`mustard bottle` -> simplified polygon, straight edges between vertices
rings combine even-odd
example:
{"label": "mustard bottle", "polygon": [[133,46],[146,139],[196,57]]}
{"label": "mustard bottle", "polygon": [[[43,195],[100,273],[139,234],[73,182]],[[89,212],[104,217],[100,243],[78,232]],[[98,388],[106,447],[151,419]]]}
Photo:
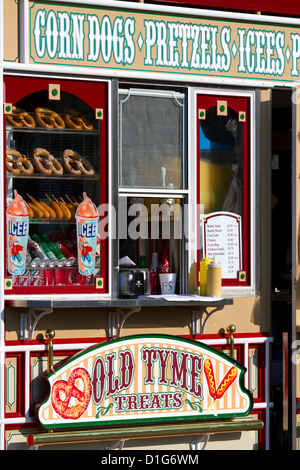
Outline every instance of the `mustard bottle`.
{"label": "mustard bottle", "polygon": [[214,255],[214,258],[212,262],[207,266],[207,296],[212,296],[221,297],[222,278],[221,267],[220,263],[217,262]]}
{"label": "mustard bottle", "polygon": [[200,263],[200,295],[205,296],[207,295],[207,267],[210,262],[210,260],[207,256],[207,253]]}

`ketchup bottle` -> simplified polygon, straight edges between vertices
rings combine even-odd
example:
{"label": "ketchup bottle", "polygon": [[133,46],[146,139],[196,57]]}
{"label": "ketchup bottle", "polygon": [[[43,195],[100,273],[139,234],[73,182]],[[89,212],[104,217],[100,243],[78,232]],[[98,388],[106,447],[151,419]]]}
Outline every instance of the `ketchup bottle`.
{"label": "ketchup bottle", "polygon": [[158,256],[157,252],[152,254],[152,259],[151,264],[149,269],[150,287],[150,294],[155,295],[159,294],[159,286],[160,288],[159,281],[159,269]]}
{"label": "ketchup bottle", "polygon": [[160,260],[159,271],[161,273],[169,273],[170,271],[170,263],[169,259],[168,250],[167,248],[163,248],[162,255]]}

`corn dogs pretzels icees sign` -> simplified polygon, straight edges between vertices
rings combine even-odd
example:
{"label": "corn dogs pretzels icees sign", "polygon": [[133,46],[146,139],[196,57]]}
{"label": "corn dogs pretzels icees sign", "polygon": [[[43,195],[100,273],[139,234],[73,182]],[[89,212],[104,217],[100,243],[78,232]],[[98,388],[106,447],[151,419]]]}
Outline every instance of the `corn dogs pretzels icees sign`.
{"label": "corn dogs pretzels icees sign", "polygon": [[157,72],[168,75],[171,80],[172,74],[213,76],[217,73],[219,77],[281,81],[299,81],[300,61],[300,35],[298,26],[275,24],[261,22],[248,22],[193,16],[164,15],[160,13],[134,10],[127,11],[114,9],[36,2],[30,2],[30,63],[82,66],[133,72]]}
{"label": "corn dogs pretzels icees sign", "polygon": [[196,341],[168,335],[141,335],[112,340],[84,350],[71,358],[47,377],[50,387],[50,395],[39,407],[39,420],[44,428],[61,428],[99,426],[124,423],[157,422],[175,420],[220,418],[245,416],[249,414],[253,405],[252,395],[243,387],[243,379],[246,369],[234,360],[222,353]]}

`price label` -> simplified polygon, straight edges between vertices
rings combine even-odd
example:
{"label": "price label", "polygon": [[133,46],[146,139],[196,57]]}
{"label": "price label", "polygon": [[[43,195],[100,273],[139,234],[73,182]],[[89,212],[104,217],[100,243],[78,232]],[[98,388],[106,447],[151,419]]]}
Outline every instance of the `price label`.
{"label": "price label", "polygon": [[234,279],[238,278],[238,273],[242,268],[242,257],[241,234],[241,216],[233,213],[225,212],[214,212],[203,217],[202,221],[203,239],[203,255],[207,254],[208,258],[211,259],[215,258],[222,266],[222,279]]}

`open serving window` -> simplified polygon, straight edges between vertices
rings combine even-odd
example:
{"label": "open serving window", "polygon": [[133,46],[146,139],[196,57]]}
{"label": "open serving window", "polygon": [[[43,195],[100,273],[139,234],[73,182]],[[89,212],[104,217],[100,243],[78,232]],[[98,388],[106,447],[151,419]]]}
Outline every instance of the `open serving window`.
{"label": "open serving window", "polygon": [[[4,114],[6,173],[5,178],[7,217],[5,273],[5,285],[8,294],[104,293],[108,291],[108,242],[100,238],[98,213],[100,205],[107,202],[107,84],[89,81],[64,80],[8,76],[5,79]],[[17,214],[12,208],[17,196],[27,203],[29,224],[26,230],[18,225]],[[26,246],[23,238],[24,234],[28,236]],[[25,268],[19,269],[25,258]]]}
{"label": "open serving window", "polygon": [[[186,277],[183,235],[185,213],[184,208],[187,198],[186,125],[186,96],[184,91],[144,87],[136,88],[123,85],[119,90],[119,226],[119,250],[120,268],[123,268],[123,261],[136,264],[138,268],[145,268],[149,269],[150,285],[141,289],[142,294],[147,292],[154,295],[164,293],[160,286],[159,275],[169,273],[170,285],[170,293],[183,293],[186,287]],[[121,295],[136,295],[127,289],[125,294],[121,288]],[[134,266],[127,265],[126,269]],[[120,275],[126,277],[127,273]]]}

